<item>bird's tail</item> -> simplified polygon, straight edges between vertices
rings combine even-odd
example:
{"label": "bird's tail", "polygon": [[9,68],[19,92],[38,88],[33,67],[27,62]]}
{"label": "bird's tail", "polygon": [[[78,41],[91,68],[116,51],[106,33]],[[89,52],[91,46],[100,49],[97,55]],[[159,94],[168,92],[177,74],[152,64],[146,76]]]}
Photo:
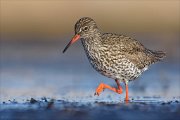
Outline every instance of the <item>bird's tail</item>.
{"label": "bird's tail", "polygon": [[153,59],[153,62],[161,61],[166,57],[166,53],[162,51],[155,51],[149,50],[149,52],[151,55]]}

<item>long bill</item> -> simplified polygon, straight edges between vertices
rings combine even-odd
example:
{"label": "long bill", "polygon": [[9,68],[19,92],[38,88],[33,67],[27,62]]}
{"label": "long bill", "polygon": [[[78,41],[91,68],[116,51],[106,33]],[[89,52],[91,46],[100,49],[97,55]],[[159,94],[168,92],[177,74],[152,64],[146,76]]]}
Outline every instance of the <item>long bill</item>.
{"label": "long bill", "polygon": [[67,45],[64,49],[63,52],[63,53],[68,49],[70,45],[77,41],[80,37],[80,35],[76,34],[72,39]]}

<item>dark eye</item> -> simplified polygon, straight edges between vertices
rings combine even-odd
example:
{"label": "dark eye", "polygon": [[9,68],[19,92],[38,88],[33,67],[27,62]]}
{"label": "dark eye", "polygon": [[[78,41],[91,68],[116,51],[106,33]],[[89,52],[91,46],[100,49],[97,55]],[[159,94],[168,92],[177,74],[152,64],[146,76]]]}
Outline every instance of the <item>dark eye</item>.
{"label": "dark eye", "polygon": [[84,31],[87,31],[88,30],[88,26],[85,26],[84,29]]}

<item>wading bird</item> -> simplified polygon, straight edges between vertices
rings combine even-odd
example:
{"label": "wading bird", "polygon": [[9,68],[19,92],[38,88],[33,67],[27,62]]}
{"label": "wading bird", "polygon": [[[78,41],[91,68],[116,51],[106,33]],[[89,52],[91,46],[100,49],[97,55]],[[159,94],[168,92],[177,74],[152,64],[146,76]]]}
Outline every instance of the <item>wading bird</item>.
{"label": "wading bird", "polygon": [[133,81],[134,80],[138,77],[145,71],[147,70],[150,65],[158,61],[160,61],[165,57],[165,53],[161,51],[153,51],[148,49],[144,47],[141,43],[134,39],[123,35],[121,35],[110,33],[104,33],[98,29],[98,27],[95,21],[91,18],[87,17],[83,17],[76,22],[75,27],[75,35],[65,48],[63,51],[63,53],[66,51],[69,46],[78,40],[81,39],[81,41],[89,61],[95,70],[107,77],[114,79],[117,85],[117,88],[112,87],[106,84],[102,83],[98,86],[94,94],[99,96],[102,91],[107,88],[119,94],[122,94],[122,88],[120,84],[120,82],[124,82],[125,83],[126,93],[125,101],[129,101],[128,92],[128,85],[129,81]]}

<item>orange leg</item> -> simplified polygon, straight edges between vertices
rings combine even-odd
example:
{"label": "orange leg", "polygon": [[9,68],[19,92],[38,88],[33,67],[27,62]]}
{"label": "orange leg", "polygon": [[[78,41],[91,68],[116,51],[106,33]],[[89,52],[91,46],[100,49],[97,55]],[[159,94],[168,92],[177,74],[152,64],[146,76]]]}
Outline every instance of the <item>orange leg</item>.
{"label": "orange leg", "polygon": [[128,85],[129,84],[125,83],[126,93],[125,101],[128,102],[129,101],[128,90]]}
{"label": "orange leg", "polygon": [[115,80],[118,86],[118,89],[110,86],[106,84],[102,83],[100,83],[96,90],[95,94],[93,95],[98,95],[99,96],[101,92],[105,89],[108,89],[113,91],[119,94],[122,94],[122,87],[120,85],[118,80]]}

